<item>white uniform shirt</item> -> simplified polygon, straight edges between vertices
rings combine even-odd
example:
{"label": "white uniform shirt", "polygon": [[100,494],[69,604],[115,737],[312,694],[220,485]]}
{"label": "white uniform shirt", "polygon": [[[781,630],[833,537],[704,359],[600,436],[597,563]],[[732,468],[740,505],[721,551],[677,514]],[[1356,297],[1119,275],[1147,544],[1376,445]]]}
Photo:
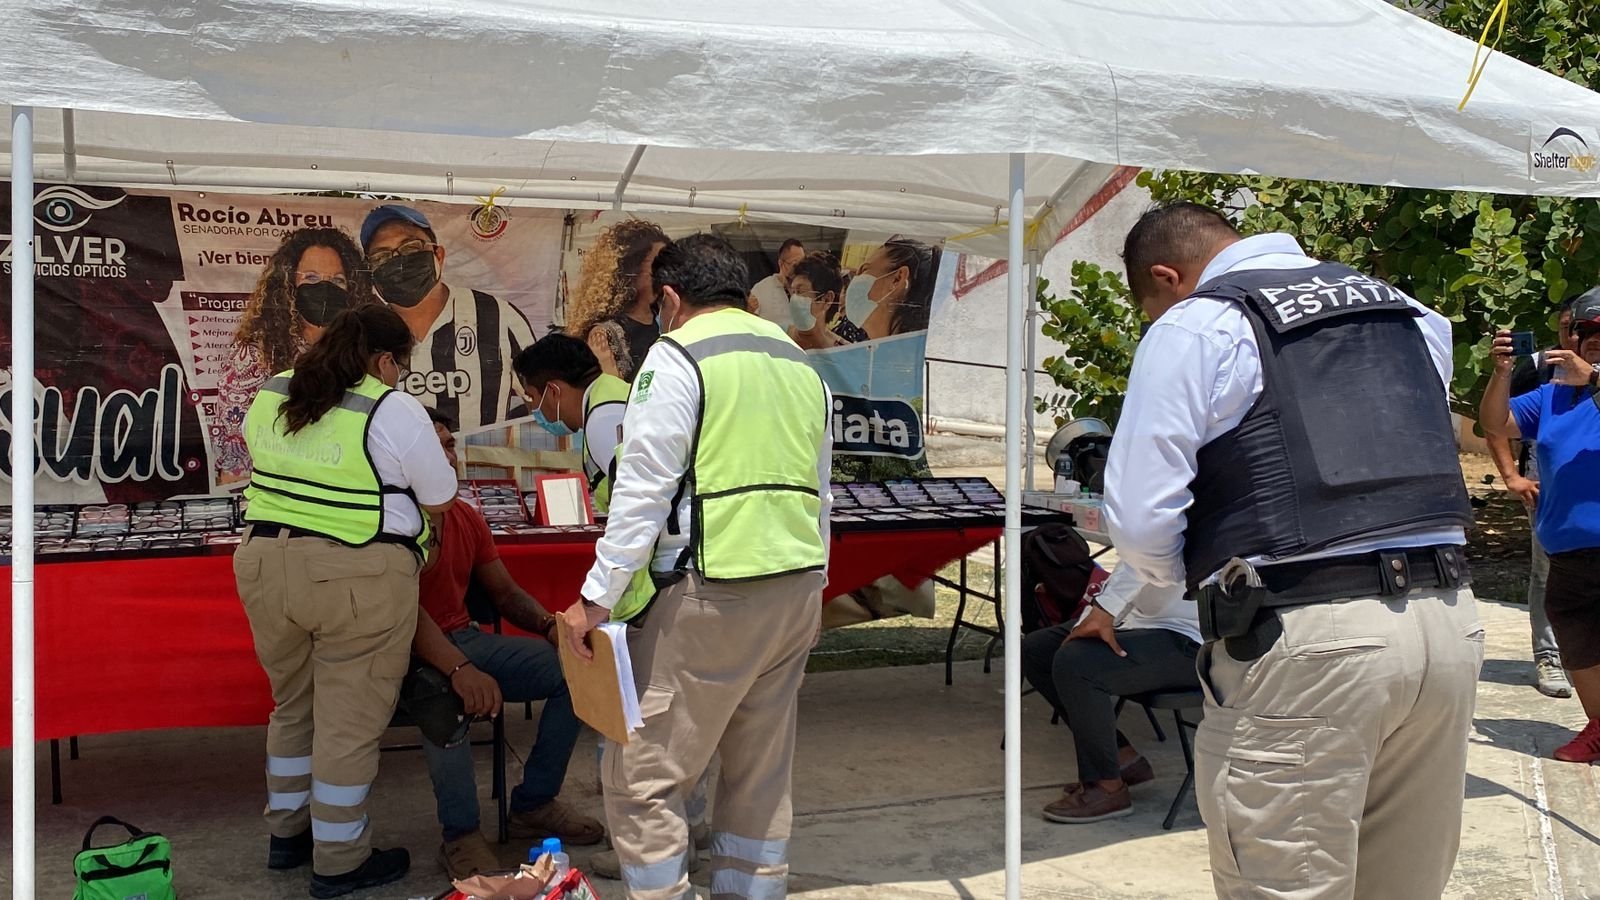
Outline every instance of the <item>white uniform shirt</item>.
{"label": "white uniform shirt", "polygon": [[[1154,323],[1139,344],[1130,378],[1128,392],[1107,462],[1105,512],[1108,531],[1122,561],[1119,570],[1127,569],[1141,581],[1156,587],[1183,587],[1186,577],[1182,552],[1187,511],[1194,499],[1189,487],[1197,472],[1197,450],[1238,425],[1263,391],[1258,342],[1246,313],[1231,301],[1197,296],[1180,302]],[[1292,235],[1270,234],[1243,239],[1222,251],[1202,273],[1200,284],[1231,271],[1308,268],[1319,262],[1305,255]],[[1358,539],[1298,558],[1354,554],[1393,548],[1466,543],[1461,528],[1426,530],[1380,539]],[[1407,301],[1425,314],[1417,320],[1443,385],[1449,385],[1453,371],[1450,321],[1408,297]],[[1123,589],[1109,599],[1148,613],[1161,595]],[[1100,604],[1114,614],[1127,611],[1105,603]]]}
{"label": "white uniform shirt", "polygon": [[[661,342],[652,347],[641,366],[623,423],[624,441],[614,480],[605,535],[597,542],[596,559],[580,592],[583,598],[609,609],[620,599],[634,572],[648,565],[656,572],[671,572],[690,538],[692,490],[687,490],[678,510],[679,534],[673,535],[664,527],[679,486],[689,467],[692,441],[698,422],[701,394],[698,371],[678,348]],[[825,554],[830,546],[832,421],[825,425],[819,449],[820,527]],[[640,388],[646,373],[653,373],[644,388]],[[832,409],[831,393],[823,409]]]}
{"label": "white uniform shirt", "polygon": [[446,285],[448,299],[427,332],[418,342],[398,387],[420,400],[425,407],[449,414],[466,434],[508,418],[524,406],[512,364],[517,353],[534,342],[531,326],[521,312],[508,302],[455,285]]}
{"label": "white uniform shirt", "polygon": [[[428,506],[443,505],[457,495],[458,483],[455,470],[447,460],[432,423],[425,410],[415,398],[401,391],[387,393],[373,414],[366,441],[368,453],[383,484],[396,487],[409,487],[421,504]],[[403,495],[390,493],[384,496],[384,533],[410,537],[420,533],[422,525],[421,512],[415,502]]]}
{"label": "white uniform shirt", "polygon": [[[620,441],[627,404],[620,402],[607,402],[594,409],[584,420],[583,444],[587,463],[601,473],[608,473]],[[590,394],[593,389],[593,384],[584,392],[584,408],[588,410]]]}
{"label": "white uniform shirt", "polygon": [[1119,564],[1110,574],[1095,601],[1098,606],[1117,616],[1116,629],[1163,629],[1181,634],[1198,643],[1202,642],[1196,604],[1186,599],[1184,585],[1156,586],[1140,580],[1135,570],[1127,564]]}

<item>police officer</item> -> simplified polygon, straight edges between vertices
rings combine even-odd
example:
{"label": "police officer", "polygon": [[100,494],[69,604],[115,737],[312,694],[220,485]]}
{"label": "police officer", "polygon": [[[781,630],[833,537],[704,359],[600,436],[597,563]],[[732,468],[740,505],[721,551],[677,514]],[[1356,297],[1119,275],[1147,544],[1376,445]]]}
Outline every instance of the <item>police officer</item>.
{"label": "police officer", "polygon": [[372,850],[365,802],[378,769],[378,740],[391,719],[416,627],[419,573],[433,534],[428,517],[446,510],[456,494],[456,479],[424,410],[413,397],[393,390],[414,343],[403,319],[387,306],[370,304],[336,315],[321,339],[301,356],[295,369],[268,379],[246,414],[245,437],[253,465],[245,537],[233,560],[237,587],[250,624],[258,657],[269,678],[275,703],[267,734],[269,869],[292,869],[314,861],[310,892],[316,898],[334,897],[401,879],[410,865],[405,849]]}
{"label": "police officer", "polygon": [[1184,584],[1196,599],[1205,643],[1197,660],[1207,700],[1196,744],[1197,795],[1208,828],[1215,889],[1222,898],[1438,898],[1447,883],[1459,842],[1467,741],[1484,643],[1462,553],[1469,510],[1445,392],[1452,370],[1449,322],[1392,287],[1344,266],[1310,259],[1287,234],[1242,238],[1218,212],[1190,203],[1146,212],[1127,235],[1124,253],[1131,290],[1154,323],[1140,344],[1107,473],[1106,514],[1123,565],[1154,586]]}
{"label": "police officer", "polygon": [[558,332],[545,336],[516,356],[514,367],[537,424],[558,437],[583,432],[583,466],[597,514],[605,515],[609,507],[610,472],[616,449],[620,443],[624,415],[631,387],[627,382],[602,370],[599,360],[584,341]]}
{"label": "police officer", "polygon": [[695,234],[663,249],[652,267],[666,334],[646,356],[629,404],[606,532],[582,592],[584,600],[563,614],[562,640],[582,646],[583,636],[628,600],[635,571],[648,568],[660,590],[630,627],[628,638],[644,722],[626,745],[608,744],[603,769],[607,817],[630,899],[675,900],[691,895],[687,875],[691,844],[684,801],[716,751],[722,760],[711,838],[714,896],[780,898],[786,893],[797,694],[817,631],[827,557],[831,447],[828,391],[799,348],[776,326],[746,311],[748,272],[736,251],[719,237]]}

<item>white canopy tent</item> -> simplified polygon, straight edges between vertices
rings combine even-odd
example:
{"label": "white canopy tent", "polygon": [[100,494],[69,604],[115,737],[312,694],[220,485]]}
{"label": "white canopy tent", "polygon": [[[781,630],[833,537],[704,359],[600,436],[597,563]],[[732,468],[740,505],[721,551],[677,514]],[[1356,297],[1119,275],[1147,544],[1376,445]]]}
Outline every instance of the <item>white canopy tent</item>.
{"label": "white canopy tent", "polygon": [[[0,102],[10,103],[11,139],[0,146],[13,174],[13,383],[32,382],[32,188],[36,180],[262,190],[338,189],[422,196],[500,196],[565,207],[693,208],[959,239],[956,246],[1010,259],[1007,441],[1006,896],[1020,897],[1020,670],[1018,626],[1024,257],[1034,236],[1052,236],[1119,164],[1487,191],[1600,196],[1592,171],[1534,172],[1531,151],[1558,126],[1599,144],[1600,96],[1502,56],[1493,59],[1469,106],[1457,111],[1474,44],[1376,0],[902,0],[896,3],[681,0],[262,0],[165,5],[128,0],[37,0],[9,11],[0,38]],[[23,478],[11,485],[15,528],[13,578],[13,897],[34,897],[32,485]],[[13,440],[13,471],[30,471],[34,444],[26,429]],[[27,421],[30,398],[13,391],[13,421]]]}

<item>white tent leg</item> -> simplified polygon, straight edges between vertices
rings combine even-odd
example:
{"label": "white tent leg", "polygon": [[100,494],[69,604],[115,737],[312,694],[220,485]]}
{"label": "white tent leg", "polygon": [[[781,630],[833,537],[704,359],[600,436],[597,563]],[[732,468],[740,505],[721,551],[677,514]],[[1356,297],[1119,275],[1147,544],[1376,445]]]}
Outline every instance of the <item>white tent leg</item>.
{"label": "white tent leg", "polygon": [[12,894],[13,900],[35,900],[34,599],[33,595],[34,485],[34,250],[33,109],[13,106],[11,128],[11,233],[12,237],[11,312],[12,356],[11,362],[12,480],[11,494],[13,534],[12,561]]}
{"label": "white tent leg", "polygon": [[1036,401],[1036,340],[1039,326],[1038,283],[1041,252],[1036,248],[1028,250],[1027,278],[1025,354],[1025,427],[1026,435],[1023,460],[1025,490],[1035,491],[1035,472],[1034,455],[1037,449],[1034,405]]}
{"label": "white tent leg", "polygon": [[1021,631],[1020,627],[1022,452],[1023,381],[1018,349],[1023,344],[1025,268],[1023,250],[1024,224],[1024,154],[1010,154],[1010,189],[1006,393],[1005,487],[1004,602],[1005,778],[1006,900],[1021,900]]}

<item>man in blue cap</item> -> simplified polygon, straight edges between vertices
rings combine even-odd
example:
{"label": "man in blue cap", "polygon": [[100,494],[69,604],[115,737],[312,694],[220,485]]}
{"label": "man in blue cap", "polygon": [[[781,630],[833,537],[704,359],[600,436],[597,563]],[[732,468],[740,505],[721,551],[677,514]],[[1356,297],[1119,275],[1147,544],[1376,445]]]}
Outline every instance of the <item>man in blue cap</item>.
{"label": "man in blue cap", "polygon": [[360,237],[379,297],[405,320],[419,343],[399,387],[419,399],[425,406],[454,418],[465,432],[526,414],[511,364],[518,353],[535,341],[531,327],[519,309],[487,293],[449,285],[442,279],[446,252],[427,217],[412,207],[387,203],[370,211],[361,228]]}

